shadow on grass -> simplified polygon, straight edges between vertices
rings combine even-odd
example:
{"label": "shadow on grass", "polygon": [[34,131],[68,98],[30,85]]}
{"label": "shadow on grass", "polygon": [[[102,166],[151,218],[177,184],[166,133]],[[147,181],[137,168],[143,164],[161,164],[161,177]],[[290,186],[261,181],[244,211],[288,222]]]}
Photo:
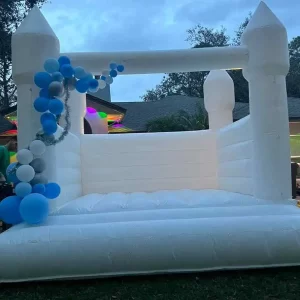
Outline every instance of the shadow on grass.
{"label": "shadow on grass", "polygon": [[100,299],[107,300],[147,300],[166,299],[179,300],[191,299],[196,300],[200,299],[223,300],[295,300],[300,298],[300,267],[293,268],[282,268],[244,271],[227,271],[172,275],[146,276],[139,276],[92,280],[85,280],[30,283],[4,284],[0,286],[0,299],[11,300],[27,300],[54,299],[75,300],[79,299],[86,300]]}

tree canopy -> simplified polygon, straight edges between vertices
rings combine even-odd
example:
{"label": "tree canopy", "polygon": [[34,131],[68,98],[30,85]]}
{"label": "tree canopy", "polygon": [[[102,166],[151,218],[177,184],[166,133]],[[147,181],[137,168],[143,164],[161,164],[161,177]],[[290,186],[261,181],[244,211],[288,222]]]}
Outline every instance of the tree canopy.
{"label": "tree canopy", "polygon": [[25,17],[28,11],[36,5],[40,6],[48,0],[2,0],[0,4],[0,72],[0,111],[7,108],[16,101],[16,87],[13,82],[12,77],[12,73],[11,69],[12,65],[11,56],[11,38],[12,34],[16,29]]}
{"label": "tree canopy", "polygon": [[[176,73],[166,74],[159,85],[145,93],[141,98],[145,101],[155,101],[160,100],[167,96],[174,95],[181,95],[193,97],[203,98],[203,85],[208,72],[192,72],[188,73]],[[240,45],[242,35],[251,17],[251,13],[242,23],[232,38],[226,34],[226,28],[217,29],[205,27],[198,25],[187,31],[187,40],[193,48],[213,47],[217,47],[233,45]],[[292,39],[289,44],[290,56],[290,63],[291,65],[289,73],[287,77],[287,91],[289,97],[300,97],[300,36],[299,36]],[[229,70],[228,72],[234,81],[235,89],[236,102],[249,102],[248,82],[244,78],[241,70]]]}
{"label": "tree canopy", "polygon": [[178,113],[154,119],[148,122],[146,126],[148,132],[160,132],[183,131],[188,131],[208,129],[208,119],[207,114],[199,103],[196,111],[194,114],[190,114],[183,110],[179,111]]}

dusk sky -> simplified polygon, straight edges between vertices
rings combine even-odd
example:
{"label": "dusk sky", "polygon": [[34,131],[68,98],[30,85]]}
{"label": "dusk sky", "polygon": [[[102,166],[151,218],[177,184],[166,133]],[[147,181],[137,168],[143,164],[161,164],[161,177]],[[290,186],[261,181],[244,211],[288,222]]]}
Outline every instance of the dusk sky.
{"label": "dusk sky", "polygon": [[[44,5],[42,11],[60,40],[62,52],[103,51],[155,50],[189,48],[190,46],[185,40],[187,36],[186,30],[198,24],[215,28],[225,27],[231,36],[250,11],[254,11],[260,1],[256,0],[125,0],[116,0],[112,1],[100,0],[51,0],[51,3]],[[154,75],[129,75],[117,77],[111,88],[112,101],[140,101],[140,96],[160,82],[163,74]],[[265,0],[268,5],[284,24],[288,31],[289,39],[300,34],[300,25],[299,20],[300,0]]]}

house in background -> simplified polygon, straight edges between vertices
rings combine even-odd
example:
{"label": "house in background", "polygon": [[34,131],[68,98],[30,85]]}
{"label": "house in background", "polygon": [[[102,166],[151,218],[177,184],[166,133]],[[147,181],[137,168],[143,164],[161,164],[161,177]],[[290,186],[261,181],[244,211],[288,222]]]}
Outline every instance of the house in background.
{"label": "house in background", "polygon": [[[204,99],[194,97],[180,96],[169,96],[159,101],[151,102],[114,102],[114,104],[126,110],[124,117],[122,119],[122,123],[126,128],[132,132],[146,132],[147,123],[155,118],[162,117],[177,113],[182,110],[184,110],[190,114],[196,113],[198,104],[200,104],[204,110]],[[300,98],[288,98],[288,106],[290,125],[290,135],[296,135],[300,134]],[[249,114],[249,104],[247,103],[236,102],[233,112],[233,120],[237,121],[243,118]]]}
{"label": "house in background", "polygon": [[[169,96],[159,101],[151,102],[111,102],[109,86],[107,89],[101,90],[94,94],[86,94],[86,105],[95,109],[99,112],[103,112],[107,114],[107,118],[109,125],[109,133],[141,133],[147,131],[147,123],[154,119],[171,115],[183,110],[190,114],[194,114],[197,111],[199,103],[204,110],[204,100],[199,98],[183,96]],[[295,152],[293,156],[300,156],[300,99],[296,98],[288,98],[288,106],[290,125],[290,134],[293,141],[292,147],[292,153]],[[17,117],[16,112],[17,106],[13,106],[7,110],[1,112],[0,119],[0,143],[3,144],[12,135],[16,135]],[[233,111],[233,120],[236,121],[241,119],[249,114],[249,104],[245,103],[237,102]],[[91,129],[87,121],[85,121],[85,134],[91,133]]]}

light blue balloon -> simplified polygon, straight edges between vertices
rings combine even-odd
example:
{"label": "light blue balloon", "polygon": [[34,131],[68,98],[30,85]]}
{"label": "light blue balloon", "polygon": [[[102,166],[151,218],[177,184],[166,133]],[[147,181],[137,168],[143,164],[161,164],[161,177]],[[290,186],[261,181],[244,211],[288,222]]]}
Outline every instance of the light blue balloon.
{"label": "light blue balloon", "polygon": [[22,198],[28,195],[32,192],[32,186],[28,183],[24,182],[20,182],[20,184],[19,182],[15,188],[15,192],[17,196]]}
{"label": "light blue balloon", "polygon": [[86,76],[82,78],[84,80],[89,82],[89,81],[94,79],[94,75],[93,77],[92,73],[86,73]]}
{"label": "light blue balloon", "polygon": [[43,222],[47,219],[49,212],[49,205],[48,201],[46,197],[40,194],[36,193],[33,193],[23,198],[20,205],[20,214],[24,221],[28,223],[29,224],[39,224]]}
{"label": "light blue balloon", "polygon": [[85,77],[87,74],[84,69],[85,68],[80,67],[76,67],[75,69],[74,67],[74,74],[77,79],[81,79]]}
{"label": "light blue balloon", "polygon": [[13,225],[21,223],[23,220],[19,211],[20,205],[22,199],[20,197],[16,196],[9,196],[0,202],[0,219],[4,221],[5,223]]}
{"label": "light blue balloon", "polygon": [[47,71],[49,73],[53,73],[59,71],[60,65],[58,61],[58,60],[52,58],[45,60],[44,67],[45,71]]}

